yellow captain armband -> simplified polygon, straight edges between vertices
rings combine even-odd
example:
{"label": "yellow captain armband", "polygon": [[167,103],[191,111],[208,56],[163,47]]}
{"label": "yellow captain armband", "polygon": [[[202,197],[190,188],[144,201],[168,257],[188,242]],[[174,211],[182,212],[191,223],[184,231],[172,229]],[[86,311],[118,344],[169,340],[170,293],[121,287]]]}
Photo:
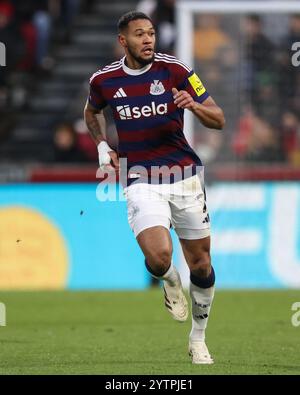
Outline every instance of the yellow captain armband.
{"label": "yellow captain armband", "polygon": [[196,96],[201,96],[202,94],[206,92],[206,90],[202,83],[200,79],[196,74],[197,73],[193,73],[188,79],[195,92],[198,95]]}

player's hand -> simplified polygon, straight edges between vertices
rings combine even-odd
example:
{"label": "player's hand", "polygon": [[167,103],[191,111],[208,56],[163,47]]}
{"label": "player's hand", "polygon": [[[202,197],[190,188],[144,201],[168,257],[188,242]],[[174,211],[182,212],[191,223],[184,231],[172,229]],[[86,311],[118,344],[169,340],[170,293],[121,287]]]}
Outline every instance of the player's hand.
{"label": "player's hand", "polygon": [[102,171],[109,173],[114,172],[118,172],[119,170],[119,162],[117,154],[115,151],[110,151],[105,155],[100,157],[100,154],[99,157],[99,164]]}
{"label": "player's hand", "polygon": [[107,154],[111,157],[110,166],[112,166],[115,170],[117,173],[119,170],[119,161],[117,153],[114,151],[107,152],[109,153]]}
{"label": "player's hand", "polygon": [[191,110],[191,111],[195,108],[195,104],[196,104],[192,97],[188,92],[183,90],[179,91],[175,88],[172,88],[172,92],[174,100],[174,102],[177,106],[178,108],[187,109]]}
{"label": "player's hand", "polygon": [[110,172],[119,171],[119,162],[118,157],[116,152],[111,149],[105,141],[102,141],[98,146],[98,156],[100,169],[103,171],[110,173]]}

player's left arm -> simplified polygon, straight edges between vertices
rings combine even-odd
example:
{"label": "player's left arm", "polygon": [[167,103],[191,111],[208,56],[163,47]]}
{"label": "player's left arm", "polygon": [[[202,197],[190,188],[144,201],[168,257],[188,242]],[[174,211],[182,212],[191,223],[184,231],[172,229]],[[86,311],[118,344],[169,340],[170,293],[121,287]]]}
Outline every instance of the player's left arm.
{"label": "player's left arm", "polygon": [[172,90],[174,101],[178,108],[187,109],[191,111],[200,121],[203,125],[209,128],[216,129],[223,129],[225,123],[225,119],[223,111],[216,103],[210,95],[201,103],[195,101],[190,93],[185,90],[178,91],[175,87]]}

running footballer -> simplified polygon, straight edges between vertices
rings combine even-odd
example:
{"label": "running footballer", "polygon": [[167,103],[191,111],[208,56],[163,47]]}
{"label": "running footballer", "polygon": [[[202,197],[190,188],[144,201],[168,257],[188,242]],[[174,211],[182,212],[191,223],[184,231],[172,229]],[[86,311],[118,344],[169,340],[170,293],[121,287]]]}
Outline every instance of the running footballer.
{"label": "running footballer", "polygon": [[[105,170],[113,170],[122,173],[122,163],[126,163],[125,175],[122,179],[127,203],[129,224],[144,255],[147,269],[155,277],[163,280],[165,305],[174,319],[183,322],[188,318],[188,304],[183,291],[180,276],[172,262],[172,243],[169,231],[173,227],[180,241],[183,252],[190,271],[190,295],[192,307],[192,327],[189,337],[188,350],[194,364],[212,364],[213,360],[205,344],[205,331],[214,295],[215,276],[210,257],[210,223],[206,205],[206,200],[201,160],[188,144],[183,132],[183,120],[184,110],[191,111],[198,120],[205,126],[212,129],[222,129],[225,121],[223,112],[206,90],[199,78],[189,66],[172,56],[155,52],[155,29],[151,20],[146,14],[132,11],[122,16],[118,24],[119,34],[118,39],[126,55],[120,60],[110,64],[93,74],[90,80],[90,92],[84,111],[85,120],[91,135],[98,148],[100,167]],[[103,123],[99,122],[99,115],[103,118],[103,109],[107,106],[111,107],[118,134],[119,142],[117,152],[110,148],[104,137]]]}

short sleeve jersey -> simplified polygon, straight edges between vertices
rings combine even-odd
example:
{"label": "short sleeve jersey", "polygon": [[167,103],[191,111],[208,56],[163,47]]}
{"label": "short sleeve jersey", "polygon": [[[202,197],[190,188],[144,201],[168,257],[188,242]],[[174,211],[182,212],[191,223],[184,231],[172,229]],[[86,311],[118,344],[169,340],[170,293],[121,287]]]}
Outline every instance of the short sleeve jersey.
{"label": "short sleeve jersey", "polygon": [[200,104],[210,96],[199,78],[192,69],[171,55],[156,53],[153,62],[141,69],[135,70],[128,68],[125,63],[125,57],[118,61],[113,63],[94,73],[90,80],[90,86],[89,103],[95,108],[100,110],[107,106],[111,107],[119,139],[118,152],[119,158],[127,158],[127,169],[139,166],[145,168],[150,176],[152,167],[165,166],[169,168],[175,166],[182,169],[186,167],[202,166],[201,161],[188,143],[183,132],[183,120],[184,110],[178,108],[174,103],[172,91],[173,86],[179,90],[186,90]]}

